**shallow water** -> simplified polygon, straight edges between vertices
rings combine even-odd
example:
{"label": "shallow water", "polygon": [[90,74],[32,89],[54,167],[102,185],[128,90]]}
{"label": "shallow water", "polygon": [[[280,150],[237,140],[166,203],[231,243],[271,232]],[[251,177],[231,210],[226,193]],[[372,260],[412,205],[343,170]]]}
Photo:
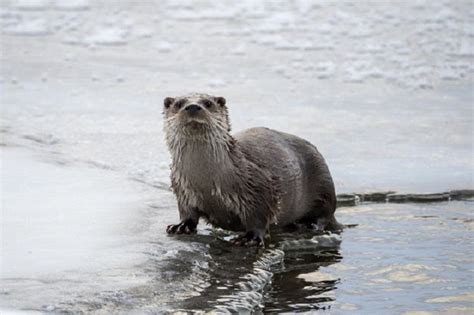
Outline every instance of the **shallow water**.
{"label": "shallow water", "polygon": [[[413,203],[428,198],[416,194],[473,188],[473,64],[472,25],[474,10],[470,1],[417,1],[412,3],[277,1],[261,3],[241,1],[232,8],[210,1],[123,1],[111,3],[104,1],[3,0],[0,9],[1,49],[0,60],[1,142],[1,270],[0,309],[83,313],[193,311],[238,311],[406,314],[419,312],[463,314],[473,313],[473,200],[457,200],[454,194],[445,193],[428,197],[448,201],[436,203]],[[176,202],[169,188],[169,157],[163,141],[161,109],[163,98],[193,91],[208,92],[226,96],[234,131],[261,125],[299,135],[317,145],[328,162],[339,193],[350,194],[340,198],[340,206],[336,215],[342,223],[356,225],[339,235],[317,235],[307,230],[273,233],[272,243],[264,250],[234,248],[226,241],[232,236],[201,223],[197,236],[169,237],[164,232],[166,225],[177,222]],[[384,192],[381,203],[368,203],[368,192]],[[402,193],[387,196],[388,190]]]}

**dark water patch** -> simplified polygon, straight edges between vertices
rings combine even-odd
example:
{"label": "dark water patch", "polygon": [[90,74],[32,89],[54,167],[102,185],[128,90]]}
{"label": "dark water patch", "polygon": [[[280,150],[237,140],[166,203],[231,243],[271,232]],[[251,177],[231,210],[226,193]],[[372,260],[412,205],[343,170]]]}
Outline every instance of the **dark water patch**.
{"label": "dark water patch", "polygon": [[430,219],[438,218],[438,216],[430,215],[416,215],[413,217],[417,218]]}
{"label": "dark water patch", "polygon": [[388,192],[379,192],[360,194],[361,202],[385,202],[387,199],[387,195],[395,193],[396,192],[390,191],[386,191]]}
{"label": "dark water patch", "polygon": [[443,193],[439,193],[421,194],[389,194],[387,197],[387,202],[396,202],[400,203],[405,202],[411,202],[422,203],[437,202],[448,201],[450,198],[450,194],[447,192]]}
{"label": "dark water patch", "polygon": [[387,202],[398,203],[402,203],[410,201],[408,199],[408,195],[406,194],[402,194],[392,193],[394,194],[387,195],[386,203]]}
{"label": "dark water patch", "polygon": [[464,223],[470,223],[474,222],[474,219],[468,218],[470,219],[462,218],[448,218],[451,220],[456,221],[460,221]]}
{"label": "dark water patch", "polygon": [[449,192],[451,200],[467,200],[473,198],[474,198],[474,190],[464,189],[466,190],[453,190]]}
{"label": "dark water patch", "polygon": [[452,200],[468,200],[474,198],[474,190],[466,189],[462,190],[455,190],[447,192],[434,193],[414,194],[397,193],[392,191],[384,192],[365,193],[357,194],[358,193],[350,194],[341,194],[337,195],[337,207],[350,206],[355,206],[365,202],[376,202],[399,203],[425,203],[440,202]]}
{"label": "dark water patch", "polygon": [[348,206],[354,206],[359,204],[360,202],[360,198],[358,195],[354,194],[341,194],[337,195],[337,207]]}

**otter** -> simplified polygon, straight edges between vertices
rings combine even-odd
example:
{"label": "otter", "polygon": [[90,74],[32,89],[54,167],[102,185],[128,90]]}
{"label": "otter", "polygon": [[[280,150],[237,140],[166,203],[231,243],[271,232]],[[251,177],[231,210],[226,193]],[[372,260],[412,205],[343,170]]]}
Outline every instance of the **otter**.
{"label": "otter", "polygon": [[172,156],[171,173],[171,186],[177,198],[180,223],[167,226],[167,234],[186,234],[195,233],[199,218],[203,216],[210,224],[224,229],[243,233],[231,241],[237,246],[262,246],[271,226],[283,227],[302,223],[311,225],[320,230],[340,230],[342,226],[335,220],[336,197],[334,184],[326,162],[315,146],[305,140],[293,135],[262,127],[248,129],[234,135],[230,133],[231,127],[225,98],[202,94],[192,94],[178,97],[168,97],[164,99],[164,131],[167,145]]}

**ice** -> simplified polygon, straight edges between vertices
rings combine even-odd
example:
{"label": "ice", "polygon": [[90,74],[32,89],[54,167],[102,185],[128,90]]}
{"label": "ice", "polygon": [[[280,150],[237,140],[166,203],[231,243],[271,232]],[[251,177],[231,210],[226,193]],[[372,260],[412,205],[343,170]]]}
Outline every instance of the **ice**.
{"label": "ice", "polygon": [[236,47],[231,50],[231,53],[235,55],[242,56],[246,54],[246,47],[242,45]]}
{"label": "ice", "polygon": [[300,41],[302,42],[291,40],[283,40],[285,41],[280,41],[273,44],[274,48],[278,50],[288,50],[292,51],[295,50],[299,50],[303,48],[306,48],[312,44],[307,41]]}
{"label": "ice", "polygon": [[15,7],[18,8],[22,10],[44,10],[48,8],[50,6],[51,2],[50,0],[19,0],[15,1]]}
{"label": "ice", "polygon": [[226,86],[227,83],[223,80],[219,79],[215,79],[208,82],[208,83],[210,87],[217,88],[221,88],[225,86]]}
{"label": "ice", "polygon": [[144,27],[138,27],[140,28],[136,28],[133,33],[134,33],[135,36],[142,38],[149,38],[153,36],[154,35],[154,31],[152,29]]}
{"label": "ice", "polygon": [[104,26],[96,29],[89,35],[84,38],[84,43],[92,43],[102,45],[124,45],[127,43],[127,39],[128,31],[124,28],[116,26]]}
{"label": "ice", "polygon": [[312,10],[315,5],[316,4],[312,1],[310,0],[296,0],[295,3],[296,6],[300,14],[307,14]]}
{"label": "ice", "polygon": [[[145,240],[156,233],[152,222],[157,222],[156,215],[160,208],[153,202],[146,206],[144,200],[150,191],[141,184],[128,180],[122,175],[95,165],[68,160],[55,154],[29,150],[3,144],[0,150],[2,164],[1,173],[2,209],[0,219],[2,230],[0,237],[1,244],[0,279],[2,286],[0,297],[1,313],[24,309],[35,311],[59,312],[68,308],[62,302],[76,300],[73,310],[86,312],[90,303],[108,304],[111,298],[126,298],[125,289],[143,286],[154,276],[138,267],[147,265],[150,258],[148,253],[151,247]],[[155,267],[168,256],[173,257],[178,252],[171,239],[167,247],[170,254],[158,256],[153,263]],[[164,298],[159,287],[152,291]],[[156,242],[162,242],[161,237],[155,238]],[[156,218],[149,221],[149,215]],[[160,203],[165,208],[170,206]]]}
{"label": "ice", "polygon": [[321,24],[317,24],[315,28],[315,31],[324,35],[330,35],[333,31],[334,30],[333,26],[327,23],[319,23]]}
{"label": "ice", "polygon": [[266,14],[265,5],[265,3],[256,1],[248,0],[244,1],[240,1],[241,5],[243,9],[243,13],[246,16],[254,18],[264,18]]}
{"label": "ice", "polygon": [[[43,156],[35,156],[26,151],[8,147],[1,149],[2,173],[2,209],[0,221],[2,228],[1,240],[2,244],[1,275],[2,287],[10,299],[6,304],[2,296],[2,308],[15,308],[19,305],[29,305],[29,309],[40,309],[42,305],[59,302],[58,291],[51,295],[51,290],[63,282],[72,282],[74,286],[65,286],[62,290],[63,294],[70,297],[78,292],[89,289],[92,282],[86,280],[88,274],[100,281],[103,287],[111,289],[119,283],[124,287],[142,282],[147,279],[112,278],[103,274],[106,269],[108,273],[116,267],[120,270],[144,260],[138,249],[140,245],[133,243],[137,236],[131,229],[138,213],[129,211],[131,205],[135,204],[139,207],[136,190],[132,185],[123,185],[122,179],[107,176],[101,171],[85,167],[58,167],[53,160],[42,161]],[[22,284],[28,286],[34,291],[40,278],[48,282],[25,304],[24,293],[32,297],[30,290],[21,289]],[[50,311],[53,306],[49,305],[43,310]],[[33,301],[39,299],[40,305]]]}
{"label": "ice", "polygon": [[[112,236],[121,234],[126,224],[134,216],[128,210],[126,205],[133,202],[134,194],[104,177],[97,171],[90,169],[59,169],[55,165],[42,162],[34,162],[28,153],[3,148],[1,152],[2,168],[2,236],[2,259],[1,278],[33,277],[48,273],[80,268],[90,269],[104,268],[105,249],[118,248],[124,244],[120,239]],[[106,188],[98,190],[93,187]],[[74,195],[69,195],[72,190]],[[113,254],[113,250],[107,254]]]}
{"label": "ice", "polygon": [[156,46],[155,46],[158,51],[162,53],[169,53],[175,47],[169,42],[164,41],[156,44]]}
{"label": "ice", "polygon": [[90,8],[90,5],[89,0],[55,0],[53,5],[56,9],[63,10],[77,11],[86,10]]}
{"label": "ice", "polygon": [[[316,54],[318,59],[327,58],[326,51],[334,51],[337,58],[348,59],[353,52],[366,59],[376,54],[381,54],[374,68],[394,75],[398,65],[387,63],[388,60],[396,60],[403,63],[423,60],[423,55],[416,52],[410,43],[418,43],[423,53],[433,55],[434,61],[453,57],[465,58],[466,65],[470,64],[468,59],[472,57],[471,33],[464,17],[457,18],[455,14],[459,8],[445,3],[433,7],[427,6],[410,14],[397,15],[389,10],[390,5],[380,4],[367,10],[357,8],[358,14],[349,10],[320,4],[317,9],[303,0],[287,11],[280,11],[276,5],[257,6],[256,10],[267,12],[265,16],[249,14],[248,10],[256,5],[247,3],[231,8],[225,8],[219,5],[205,5],[195,10],[188,4],[165,5],[169,8],[169,14],[181,15],[182,21],[204,21],[211,24],[226,23],[237,18],[246,21],[245,26],[214,27],[206,28],[205,34],[212,36],[239,36],[251,35],[251,42],[271,46],[278,51],[286,51],[301,50]],[[59,34],[62,42],[75,45],[89,45],[92,49],[96,49],[94,45],[124,45],[135,39],[144,41],[157,34],[153,26],[136,24],[146,12],[132,12],[128,15],[127,10],[112,10],[109,16],[95,24],[80,10],[68,10],[60,11],[42,10],[48,17],[47,21],[27,11],[12,12],[8,6],[2,12],[4,22],[3,29],[6,34],[21,35]],[[403,77],[393,78],[393,75],[381,76],[377,73],[369,77],[405,87],[415,88],[426,85],[416,83],[419,79],[405,81]],[[24,6],[55,6],[93,8],[90,2],[81,1],[65,2],[33,2],[24,2]],[[446,74],[440,73],[430,60],[429,66],[433,75],[425,79],[430,86],[446,80]],[[349,79],[345,77],[342,71],[335,74],[334,79],[340,82],[360,81],[367,74],[360,72]],[[157,43],[177,40],[167,36],[158,36],[156,41],[151,41],[151,48]],[[390,37],[386,35],[393,33],[393,26],[405,25],[399,35]],[[447,76],[455,82],[466,74],[459,72]],[[436,34],[448,32],[463,35],[457,36],[446,36],[443,41]],[[189,42],[191,30],[185,26],[183,42]],[[160,23],[164,20],[155,14],[151,20]],[[428,20],[415,19],[418,15],[429,16]],[[307,13],[301,13],[301,8],[309,8]],[[406,69],[404,77],[409,76],[410,69]],[[408,11],[413,9],[407,6],[400,9]],[[246,38],[242,37],[241,44],[246,44]],[[100,2],[95,5],[94,9],[102,6]],[[285,32],[292,32],[293,36],[288,36]],[[385,45],[388,37],[390,43]]]}
{"label": "ice", "polygon": [[199,11],[191,9],[185,9],[173,10],[169,12],[170,17],[177,20],[186,22],[186,21],[211,20],[223,20],[232,19],[236,17],[237,11],[224,7],[222,7],[218,9],[204,9]]}
{"label": "ice", "polygon": [[266,18],[256,27],[256,31],[260,33],[268,33],[272,34],[294,26],[295,18],[293,14],[289,13],[278,13]]}
{"label": "ice", "polygon": [[365,38],[370,36],[371,34],[372,36],[373,29],[369,26],[365,24],[357,24],[356,26],[355,24],[355,29],[349,33],[351,37],[358,38]]}
{"label": "ice", "polygon": [[283,37],[280,35],[258,35],[252,37],[252,42],[254,42],[263,45],[269,45],[274,46],[283,41],[284,41]]}
{"label": "ice", "polygon": [[19,35],[30,36],[42,36],[50,34],[50,30],[46,19],[40,18],[36,18],[38,19],[34,19],[20,22],[16,24],[9,26],[4,29],[7,34]]}
{"label": "ice", "polygon": [[471,39],[466,39],[462,41],[459,47],[453,54],[454,55],[464,57],[473,57],[474,55],[474,47],[473,40]]}

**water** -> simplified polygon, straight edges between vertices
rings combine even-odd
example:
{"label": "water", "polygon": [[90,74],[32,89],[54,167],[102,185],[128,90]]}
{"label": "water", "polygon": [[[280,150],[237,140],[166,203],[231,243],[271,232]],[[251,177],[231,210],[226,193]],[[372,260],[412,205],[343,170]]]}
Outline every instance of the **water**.
{"label": "water", "polygon": [[[196,236],[169,237],[164,231],[167,225],[178,221],[176,202],[169,188],[169,156],[164,144],[161,112],[162,98],[197,91],[226,96],[234,131],[261,125],[299,135],[316,144],[328,162],[339,193],[349,194],[341,205],[351,204],[354,192],[440,193],[458,189],[473,189],[473,51],[472,38],[473,6],[469,1],[419,1],[411,3],[341,3],[300,1],[257,3],[245,0],[231,7],[209,1],[106,2],[102,1],[4,1],[0,7],[1,50],[0,62],[1,138],[1,274],[0,305],[1,311],[131,313],[178,311],[242,311],[401,314],[473,313],[472,199],[425,203],[367,203],[337,209],[338,220],[352,226],[339,235],[316,235],[310,231],[274,231],[271,244],[265,250],[234,248],[228,242],[232,235],[201,224]],[[418,200],[406,195],[391,195],[390,201]]]}

